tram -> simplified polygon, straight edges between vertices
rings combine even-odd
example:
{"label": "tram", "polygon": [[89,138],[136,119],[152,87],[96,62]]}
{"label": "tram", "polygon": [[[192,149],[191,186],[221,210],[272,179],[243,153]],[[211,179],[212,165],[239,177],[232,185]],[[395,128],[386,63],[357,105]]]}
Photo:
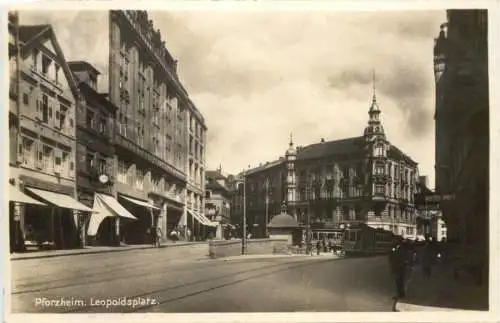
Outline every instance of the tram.
{"label": "tram", "polygon": [[344,233],[344,249],[347,255],[372,255],[389,253],[392,249],[398,237],[393,232],[378,228],[373,228],[366,225],[363,225],[358,228],[347,229]]}

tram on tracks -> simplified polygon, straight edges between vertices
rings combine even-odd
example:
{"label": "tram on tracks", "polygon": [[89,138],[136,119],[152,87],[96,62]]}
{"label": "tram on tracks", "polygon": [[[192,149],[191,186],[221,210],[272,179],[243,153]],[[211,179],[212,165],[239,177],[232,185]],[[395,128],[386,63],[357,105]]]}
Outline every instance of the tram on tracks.
{"label": "tram on tracks", "polygon": [[362,226],[345,230],[343,245],[346,255],[369,255],[386,254],[391,251],[398,238],[399,237],[392,232],[379,228],[373,228],[364,224]]}

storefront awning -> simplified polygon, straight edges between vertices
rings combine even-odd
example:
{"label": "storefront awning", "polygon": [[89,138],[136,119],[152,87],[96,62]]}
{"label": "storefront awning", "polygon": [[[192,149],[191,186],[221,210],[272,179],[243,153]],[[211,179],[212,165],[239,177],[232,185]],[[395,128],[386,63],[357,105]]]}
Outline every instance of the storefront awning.
{"label": "storefront awning", "polygon": [[95,212],[95,211],[74,199],[73,197],[66,195],[58,193],[37,189],[31,188],[27,188],[27,189],[41,198],[46,201],[58,207],[87,212]]}
{"label": "storefront awning", "polygon": [[117,201],[116,199],[111,196],[106,195],[102,194],[96,194],[97,198],[103,201],[116,215],[121,217],[126,218],[137,220],[138,219],[134,216]]}
{"label": "storefront awning", "polygon": [[137,205],[152,209],[160,210],[161,209],[147,202],[132,198],[121,195],[119,196],[126,200],[127,200]]}
{"label": "storefront awning", "polygon": [[200,223],[204,225],[213,227],[217,226],[217,223],[211,221],[203,215],[201,214],[195,213],[197,212],[188,211],[188,213],[189,213],[199,221]]}
{"label": "storefront awning", "polygon": [[47,206],[47,204],[38,201],[30,197],[23,193],[13,185],[9,184],[9,200],[13,202],[18,202],[26,204],[30,204],[43,206]]}
{"label": "storefront awning", "polygon": [[92,215],[88,226],[87,233],[90,236],[95,236],[97,233],[100,225],[106,217],[113,217],[117,216],[136,220],[137,218],[131,214],[131,213],[118,203],[116,199],[111,196],[106,195],[102,194],[95,194],[93,208],[96,213]]}

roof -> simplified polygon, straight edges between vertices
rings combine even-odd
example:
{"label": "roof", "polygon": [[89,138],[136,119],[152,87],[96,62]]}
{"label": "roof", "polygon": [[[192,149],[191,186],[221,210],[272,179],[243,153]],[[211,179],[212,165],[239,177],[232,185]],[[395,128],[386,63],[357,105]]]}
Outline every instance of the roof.
{"label": "roof", "polygon": [[417,162],[416,162],[410,157],[403,152],[398,148],[392,145],[391,145],[387,153],[387,155],[389,158],[393,158],[399,160],[403,160],[411,164],[417,165]]}
{"label": "roof", "polygon": [[19,27],[19,37],[21,41],[25,43],[46,31],[47,29],[51,28],[51,26],[47,24],[43,24],[41,25],[23,25]]}
{"label": "roof", "polygon": [[19,28],[20,39],[23,44],[21,50],[23,55],[28,54],[32,48],[38,46],[41,41],[45,39],[50,39],[54,47],[55,53],[62,60],[61,66],[67,80],[75,98],[79,98],[79,92],[73,74],[68,65],[66,59],[53,29],[51,25],[47,24],[41,25],[21,25]]}
{"label": "roof", "polygon": [[300,227],[298,223],[293,216],[290,215],[285,213],[281,213],[273,217],[270,222],[269,221],[268,227],[273,228],[296,228]]}
{"label": "roof", "polygon": [[226,180],[227,178],[218,171],[216,170],[207,170],[205,173],[205,177],[207,178],[211,178],[216,180],[221,179],[222,179]]}
{"label": "roof", "polygon": [[66,63],[68,64],[68,65],[72,71],[79,71],[86,70],[91,72],[96,75],[100,75],[101,73],[97,68],[90,63],[86,61],[71,61]]}
{"label": "roof", "polygon": [[280,159],[269,162],[267,162],[264,164],[251,169],[247,171],[246,172],[247,175],[260,172],[261,171],[272,168],[279,165],[283,164],[285,161],[285,159],[284,158],[280,158]]}
{"label": "roof", "polygon": [[228,191],[228,188],[224,186],[217,182],[217,180],[213,179],[215,180],[211,180],[207,181],[206,185],[205,186],[206,189],[215,190],[219,190]]}
{"label": "roof", "polygon": [[319,158],[332,155],[339,155],[362,152],[365,144],[364,137],[360,136],[361,137],[356,137],[350,138],[331,141],[323,142],[302,147],[297,150],[297,160],[312,159]]}

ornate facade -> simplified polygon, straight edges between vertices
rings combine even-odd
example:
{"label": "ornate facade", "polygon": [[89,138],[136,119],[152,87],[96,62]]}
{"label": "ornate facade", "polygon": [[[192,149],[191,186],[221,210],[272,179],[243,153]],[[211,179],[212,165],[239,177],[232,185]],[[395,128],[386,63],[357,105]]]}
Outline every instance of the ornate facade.
{"label": "ornate facade", "polygon": [[[374,94],[369,110],[369,119],[363,136],[333,141],[323,141],[303,147],[295,147],[291,139],[285,156],[275,161],[266,163],[245,172],[246,182],[248,229],[256,236],[264,236],[266,222],[272,215],[279,214],[281,204],[286,201],[288,213],[294,216],[302,226],[314,228],[335,228],[348,224],[365,223],[373,227],[382,228],[401,235],[416,235],[414,196],[416,192],[416,179],[418,175],[417,163],[388,141],[380,117],[381,112]],[[265,210],[266,196],[269,203],[267,215]]]}

